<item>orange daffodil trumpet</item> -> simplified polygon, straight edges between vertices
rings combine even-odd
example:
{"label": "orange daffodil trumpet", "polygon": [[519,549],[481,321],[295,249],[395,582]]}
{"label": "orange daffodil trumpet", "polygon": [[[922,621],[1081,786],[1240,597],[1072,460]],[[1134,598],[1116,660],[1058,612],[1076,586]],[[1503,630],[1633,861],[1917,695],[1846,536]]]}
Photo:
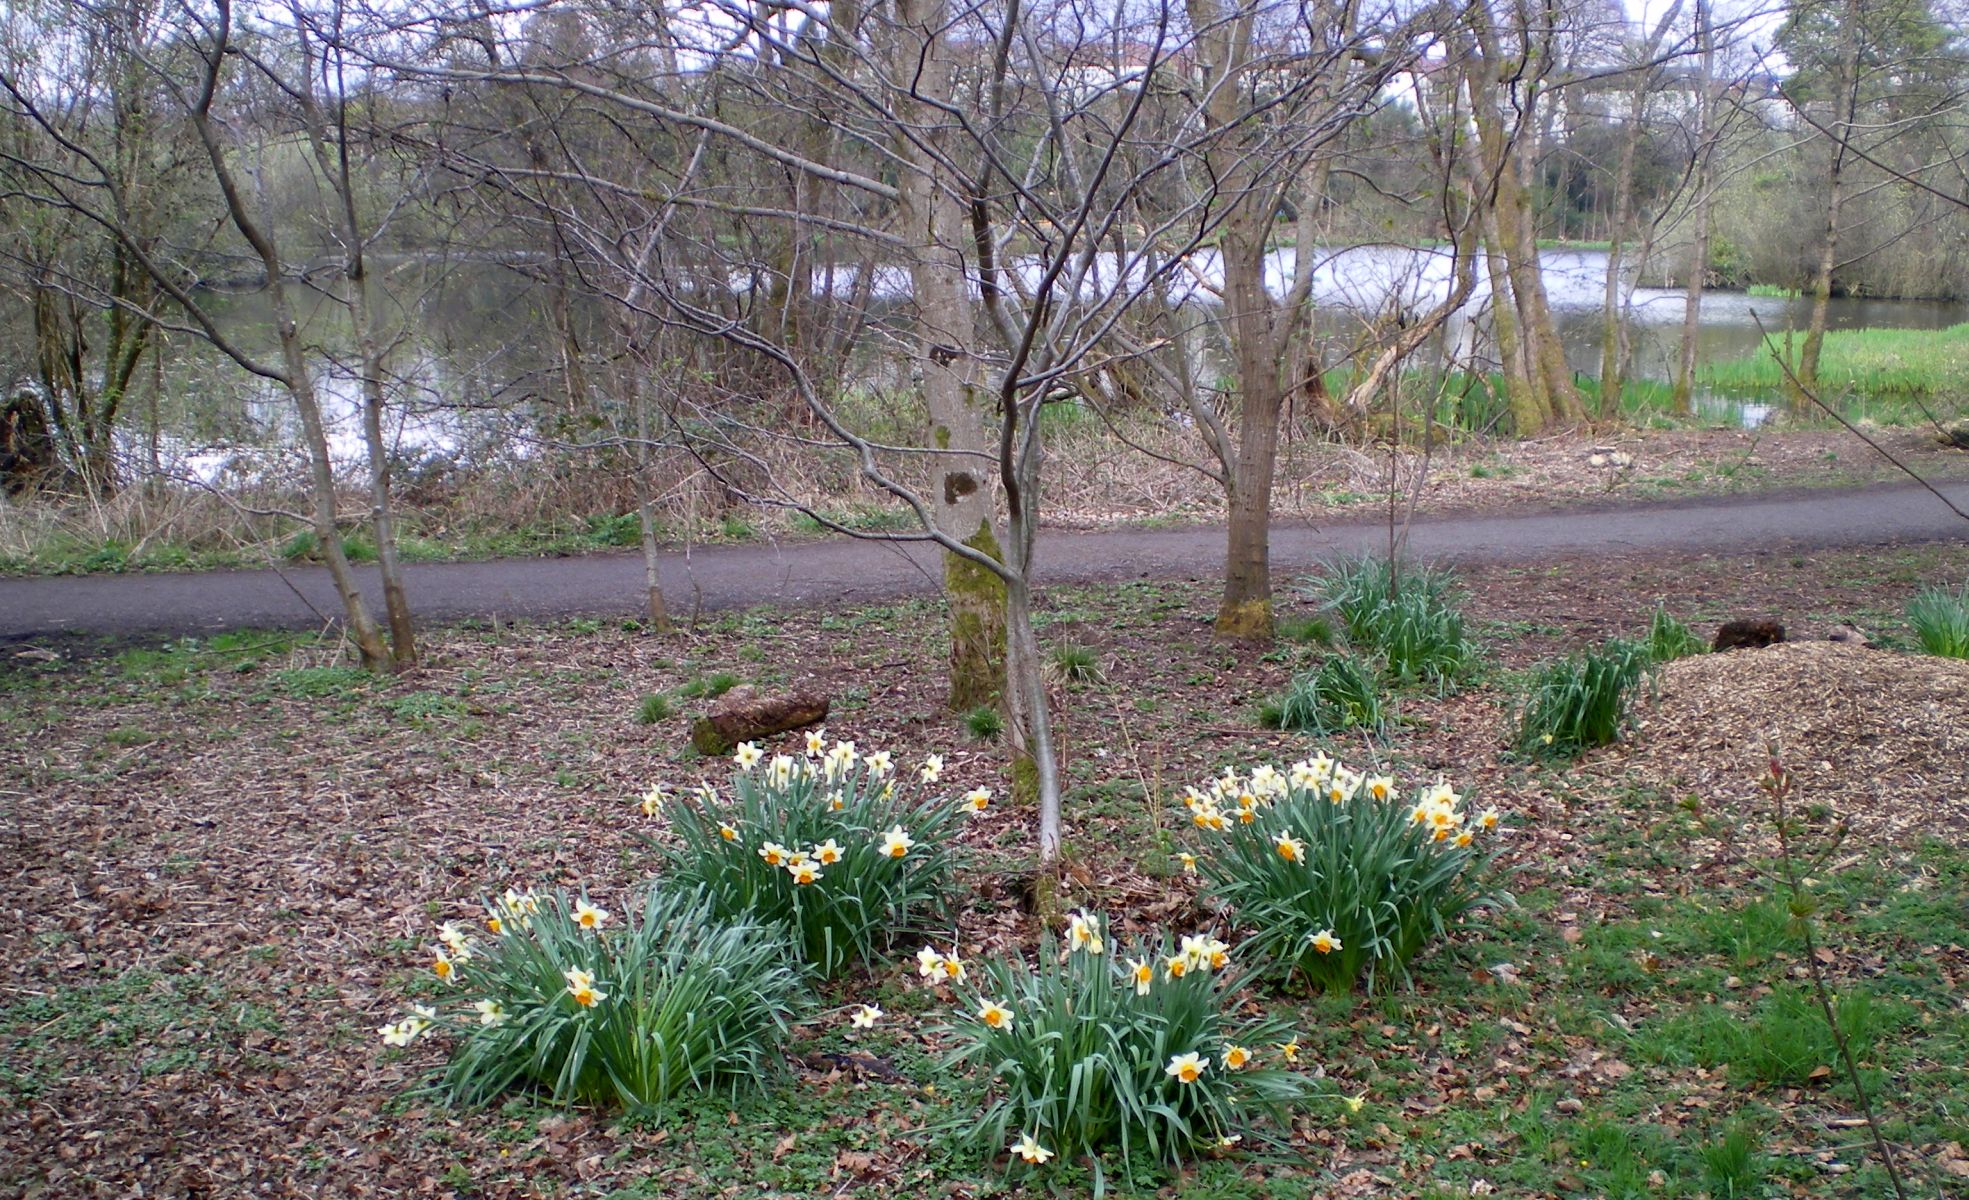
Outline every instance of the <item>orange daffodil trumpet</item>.
{"label": "orange daffodil trumpet", "polygon": [[597,931],[607,922],[610,916],[608,911],[592,905],[585,898],[576,903],[573,915],[574,923],[585,931]]}
{"label": "orange daffodil trumpet", "polygon": [[592,1008],[609,997],[597,988],[597,982],[592,974],[582,968],[570,968],[563,972],[566,983],[566,993],[573,998],[576,1004],[584,1008]]}
{"label": "orange daffodil trumpet", "polygon": [[1191,1084],[1197,1082],[1209,1067],[1210,1059],[1193,1051],[1173,1055],[1165,1069],[1165,1074],[1183,1084]]}

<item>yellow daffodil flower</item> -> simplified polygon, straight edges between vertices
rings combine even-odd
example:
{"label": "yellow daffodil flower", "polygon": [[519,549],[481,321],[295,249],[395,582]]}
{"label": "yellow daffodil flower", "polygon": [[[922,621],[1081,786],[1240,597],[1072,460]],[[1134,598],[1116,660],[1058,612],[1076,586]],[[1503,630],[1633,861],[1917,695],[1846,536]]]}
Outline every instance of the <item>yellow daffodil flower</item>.
{"label": "yellow daffodil flower", "polygon": [[439,927],[439,938],[456,960],[463,961],[469,959],[472,955],[471,942],[469,936],[454,923],[447,922]]}
{"label": "yellow daffodil flower", "polygon": [[821,869],[817,864],[805,861],[799,862],[789,862],[786,868],[796,884],[801,885],[808,885],[819,881],[822,876]]}
{"label": "yellow daffodil flower", "polygon": [[598,930],[608,920],[610,915],[607,911],[592,905],[584,899],[578,902],[573,915],[575,923],[582,929],[592,931]]}
{"label": "yellow daffodil flower", "polygon": [[737,828],[730,824],[721,822],[719,826],[719,832],[722,839],[726,841],[735,842],[739,840],[740,834]]}
{"label": "yellow daffodil flower", "polygon": [[833,865],[841,861],[844,855],[844,851],[832,837],[828,840],[813,847],[813,858],[823,866]]}
{"label": "yellow daffodil flower", "polygon": [[1210,1060],[1193,1051],[1188,1053],[1173,1055],[1164,1073],[1184,1084],[1195,1083],[1208,1068]]}
{"label": "yellow daffodil flower", "polygon": [[1358,1113],[1363,1108],[1367,1093],[1364,1092],[1345,1099],[1345,1103],[1350,1113]]}
{"label": "yellow daffodil flower", "polygon": [[456,967],[453,960],[441,951],[437,951],[434,956],[432,967],[434,974],[441,980],[448,983],[456,982]]}
{"label": "yellow daffodil flower", "polygon": [[1197,873],[1198,858],[1194,853],[1186,852],[1179,852],[1178,859],[1185,874],[1193,875]]}
{"label": "yellow daffodil flower", "polygon": [[989,1027],[996,1029],[1009,1029],[1013,1019],[1011,1011],[988,999],[981,1002],[977,1015],[979,1020]]}
{"label": "yellow daffodil flower", "polygon": [[942,970],[943,955],[932,947],[926,946],[918,951],[916,956],[918,964],[919,975],[925,978],[931,978],[940,974]]}
{"label": "yellow daffodil flower", "polygon": [[1023,1136],[1010,1147],[1011,1152],[1017,1155],[1027,1163],[1034,1165],[1042,1165],[1054,1156],[1054,1152],[1043,1147],[1029,1132]]}
{"label": "yellow daffodil flower", "polygon": [[863,761],[866,769],[871,777],[880,779],[887,776],[893,769],[893,762],[890,753],[885,750],[880,750],[866,756]]}
{"label": "yellow daffodil flower", "polygon": [[1082,911],[1071,915],[1068,924],[1069,949],[1074,951],[1085,950],[1094,956],[1104,953],[1104,944],[1100,935],[1098,918]]}
{"label": "yellow daffodil flower", "polygon": [[1323,955],[1338,951],[1343,948],[1341,940],[1328,928],[1317,932],[1310,939],[1311,946],[1318,952]]}
{"label": "yellow daffodil flower", "polygon": [[1153,968],[1146,960],[1132,959],[1128,961],[1129,972],[1134,984],[1137,995],[1147,995],[1153,980]]}
{"label": "yellow daffodil flower", "polygon": [[1304,842],[1293,837],[1288,833],[1281,833],[1274,838],[1277,853],[1288,862],[1301,863],[1305,862]]}
{"label": "yellow daffodil flower", "polygon": [[824,728],[808,731],[805,736],[805,752],[810,757],[819,757],[824,753],[826,745]]}
{"label": "yellow daffodil flower", "polygon": [[905,857],[909,851],[916,843],[899,824],[886,831],[881,847],[881,854],[886,857],[899,858]]}
{"label": "yellow daffodil flower", "polygon": [[596,982],[591,973],[579,968],[571,968],[563,972],[567,983],[566,991],[579,1005],[585,1008],[594,1006],[607,998],[606,994],[599,991],[595,986]]}
{"label": "yellow daffodil flower", "polygon": [[973,815],[986,811],[991,799],[991,794],[988,788],[978,787],[966,793],[962,798],[962,802],[969,813]]}
{"label": "yellow daffodil flower", "polygon": [[1295,1038],[1285,1043],[1278,1044],[1278,1048],[1285,1062],[1289,1064],[1295,1064],[1299,1062],[1300,1045]]}
{"label": "yellow daffodil flower", "polygon": [[1493,829],[1499,824],[1501,817],[1499,811],[1494,808],[1488,808],[1479,816],[1479,824],[1486,830]]}
{"label": "yellow daffodil flower", "polygon": [[795,759],[783,753],[774,756],[768,765],[767,774],[768,785],[775,788],[784,789],[790,786],[795,774]]}
{"label": "yellow daffodil flower", "polygon": [[1392,777],[1384,774],[1371,777],[1366,780],[1365,786],[1371,798],[1377,801],[1387,801],[1394,795],[1395,782]]}
{"label": "yellow daffodil flower", "polygon": [[787,848],[775,842],[767,841],[758,848],[757,853],[767,865],[775,867],[785,866],[790,856]]}
{"label": "yellow daffodil flower", "polygon": [[919,770],[919,777],[924,784],[933,784],[939,782],[944,766],[944,759],[939,755],[933,754],[926,757]]}
{"label": "yellow daffodil flower", "polygon": [[1224,1059],[1224,1064],[1227,1070],[1238,1070],[1244,1067],[1250,1060],[1252,1056],[1248,1048],[1236,1045],[1227,1047]]}

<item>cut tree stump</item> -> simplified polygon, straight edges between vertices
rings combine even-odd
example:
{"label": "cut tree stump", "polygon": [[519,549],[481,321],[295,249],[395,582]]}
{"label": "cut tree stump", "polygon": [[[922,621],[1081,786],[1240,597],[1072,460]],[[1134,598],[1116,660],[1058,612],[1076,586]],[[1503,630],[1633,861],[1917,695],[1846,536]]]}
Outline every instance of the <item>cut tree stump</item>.
{"label": "cut tree stump", "polygon": [[692,726],[691,744],[701,754],[715,757],[729,752],[742,742],[765,738],[825,721],[830,707],[829,698],[808,693],[761,694],[749,687],[740,687],[729,692],[715,702],[707,715],[698,719]]}

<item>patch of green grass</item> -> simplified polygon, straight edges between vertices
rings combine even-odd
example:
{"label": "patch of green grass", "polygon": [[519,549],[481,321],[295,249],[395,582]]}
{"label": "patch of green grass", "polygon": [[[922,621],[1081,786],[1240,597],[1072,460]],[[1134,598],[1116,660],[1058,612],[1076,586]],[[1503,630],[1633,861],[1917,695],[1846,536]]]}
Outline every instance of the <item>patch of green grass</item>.
{"label": "patch of green grass", "polygon": [[1083,645],[1067,644],[1056,648],[1052,657],[1052,668],[1058,678],[1071,682],[1098,682],[1102,677],[1098,656],[1094,650]]}
{"label": "patch of green grass", "polygon": [[674,708],[669,697],[664,694],[645,694],[638,703],[637,720],[640,724],[648,725],[655,724],[668,719],[674,714]]}
{"label": "patch of green grass", "polygon": [[420,690],[389,698],[382,703],[395,718],[420,724],[434,720],[461,716],[466,713],[466,705],[457,697],[434,691]]}
{"label": "patch of green grass", "polygon": [[[1824,400],[1834,404],[1841,395],[1864,399],[1903,398],[1956,398],[1964,395],[1969,377],[1969,323],[1942,329],[1875,328],[1831,331],[1825,336],[1819,370],[1819,393]],[[1697,384],[1719,392],[1779,395],[1788,387],[1784,372],[1769,352],[1761,348],[1740,358],[1707,362],[1697,369]],[[1868,411],[1876,419],[1885,413]]]}
{"label": "patch of green grass", "polygon": [[[1637,1050],[1664,1065],[1726,1066],[1733,1081],[1799,1085],[1835,1078],[1839,1055],[1834,1035],[1814,994],[1804,985],[1784,984],[1747,1010],[1723,1004],[1706,1004],[1684,1013],[1671,1015],[1636,1033]],[[1876,999],[1870,992],[1855,986],[1835,996],[1834,1009],[1838,1026],[1857,1061],[1866,1062],[1881,1039],[1897,1031],[1907,1018],[1905,1005]]]}
{"label": "patch of green grass", "polygon": [[1309,617],[1281,619],[1277,625],[1277,636],[1284,641],[1329,647],[1335,645],[1336,635],[1332,622],[1325,617],[1314,616]]}
{"label": "patch of green grass", "polygon": [[1762,1195],[1769,1170],[1768,1156],[1763,1152],[1760,1139],[1753,1133],[1739,1126],[1729,1128],[1720,1139],[1705,1143],[1701,1148],[1704,1182],[1714,1200],[1743,1200]]}
{"label": "patch of green grass", "polygon": [[1659,664],[1706,652],[1709,646],[1687,625],[1670,614],[1662,607],[1657,607],[1643,644],[1648,658],[1652,663]]}
{"label": "patch of green grass", "polygon": [[1944,588],[1928,588],[1917,594],[1907,605],[1907,618],[1922,649],[1928,654],[1957,659],[1969,659],[1969,584],[1955,592]]}
{"label": "patch of green grass", "polygon": [[1800,291],[1796,288],[1767,284],[1750,284],[1745,290],[1747,295],[1753,297],[1788,299],[1794,299],[1800,296]]}
{"label": "patch of green grass", "polygon": [[707,676],[694,677],[676,690],[676,695],[689,699],[714,699],[730,691],[741,683],[739,677],[731,672],[720,671]]}
{"label": "patch of green grass", "polygon": [[344,695],[366,687],[375,680],[373,676],[359,668],[344,666],[292,668],[276,672],[273,677],[275,685],[287,694],[299,698],[318,698]]}

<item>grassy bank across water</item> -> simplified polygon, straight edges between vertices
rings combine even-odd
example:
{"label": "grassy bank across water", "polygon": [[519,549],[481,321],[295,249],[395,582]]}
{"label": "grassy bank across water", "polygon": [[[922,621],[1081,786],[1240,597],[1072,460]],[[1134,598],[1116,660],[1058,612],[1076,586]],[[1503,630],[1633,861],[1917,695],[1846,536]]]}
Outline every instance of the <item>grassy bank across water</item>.
{"label": "grassy bank across water", "polygon": [[[1823,397],[1829,402],[1844,396],[1876,400],[1895,398],[1946,401],[1969,398],[1969,323],[1941,329],[1875,329],[1831,331],[1825,337],[1819,373]],[[1767,351],[1703,365],[1697,371],[1699,385],[1721,393],[1781,395],[1786,383],[1784,371]],[[1802,334],[1791,338],[1794,348],[1803,342]]]}

